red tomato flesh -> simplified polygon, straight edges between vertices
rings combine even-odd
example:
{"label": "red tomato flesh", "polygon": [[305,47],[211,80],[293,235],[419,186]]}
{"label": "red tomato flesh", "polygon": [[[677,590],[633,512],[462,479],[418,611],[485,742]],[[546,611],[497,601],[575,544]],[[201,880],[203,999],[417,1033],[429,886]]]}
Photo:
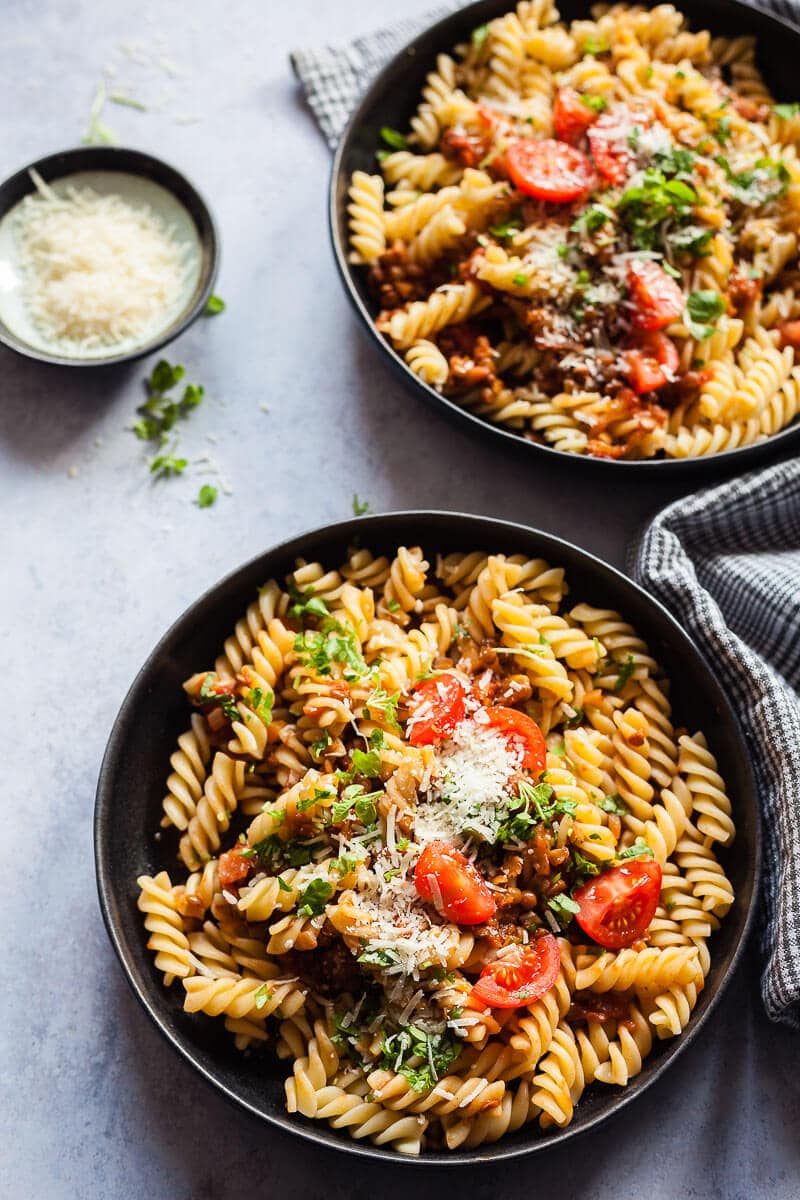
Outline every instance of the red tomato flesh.
{"label": "red tomato flesh", "polygon": [[587,130],[597,119],[597,114],[582,100],[580,95],[573,87],[561,87],[555,97],[553,117],[555,134],[559,140],[575,144],[585,134]]}
{"label": "red tomato flesh", "polygon": [[412,713],[406,727],[408,739],[415,746],[436,745],[450,737],[464,717],[464,689],[457,677],[448,673],[422,681],[412,691]]}
{"label": "red tomato flesh", "polygon": [[[538,775],[546,768],[546,745],[544,736],[538,725],[527,715],[516,709],[499,706],[487,708],[488,726],[496,730],[520,753],[522,766],[533,774]],[[483,724],[478,715],[477,722]]]}
{"label": "red tomato flesh", "polygon": [[423,900],[433,902],[438,911],[450,921],[462,925],[482,924],[491,918],[496,911],[496,904],[489,888],[480,872],[461,852],[445,843],[437,841],[426,846],[419,858],[415,870],[415,885],[418,893]]}
{"label": "red tomato flesh", "polygon": [[493,1008],[509,1009],[531,1004],[554,986],[560,970],[560,957],[558,943],[552,934],[544,934],[528,945],[515,947],[485,967],[471,992],[472,1000]]}
{"label": "red tomato flesh", "polygon": [[507,167],[511,180],[520,191],[541,200],[559,203],[569,203],[590,191],[595,181],[593,169],[588,157],[575,147],[554,139],[537,140],[529,138],[512,141],[506,152]]}
{"label": "red tomato flesh", "polygon": [[652,859],[637,859],[605,871],[588,881],[573,893],[573,898],[581,907],[575,918],[579,925],[591,938],[602,946],[611,949],[625,948],[644,936],[653,918],[658,904],[662,878],[662,867]]}
{"label": "red tomato flesh", "polygon": [[628,263],[627,284],[633,309],[632,324],[637,328],[648,332],[664,328],[682,315],[685,304],[683,293],[675,281],[653,260],[633,260]]}
{"label": "red tomato flesh", "polygon": [[600,174],[610,183],[616,186],[624,184],[635,162],[635,155],[629,143],[628,138],[637,122],[629,111],[622,106],[603,113],[592,125],[588,133],[591,155]]}
{"label": "red tomato flesh", "polygon": [[633,389],[638,395],[657,390],[673,380],[680,364],[678,351],[671,339],[658,330],[639,338],[635,346],[624,351],[626,371]]}
{"label": "red tomato flesh", "polygon": [[218,864],[218,873],[219,883],[222,888],[227,888],[245,878],[250,872],[253,860],[251,854],[244,855],[243,852],[250,849],[243,845],[238,845],[220,856]]}

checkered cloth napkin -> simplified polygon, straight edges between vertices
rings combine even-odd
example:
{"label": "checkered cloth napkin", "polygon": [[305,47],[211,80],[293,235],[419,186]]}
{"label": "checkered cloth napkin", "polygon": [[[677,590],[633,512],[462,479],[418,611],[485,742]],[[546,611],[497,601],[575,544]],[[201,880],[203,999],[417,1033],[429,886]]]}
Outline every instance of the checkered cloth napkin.
{"label": "checkered cloth napkin", "polygon": [[[726,483],[673,503],[655,518],[635,551],[630,566],[633,576],[668,607],[706,654],[728,692],[750,746],[762,808],[765,836],[764,911],[760,926],[764,965],[761,996],[771,1019],[800,1030],[800,684],[800,463],[792,460]],[[379,68],[417,33],[459,5],[453,2],[345,44],[295,51],[290,59],[312,112],[330,146],[334,147],[360,94]],[[799,14],[798,0],[773,0],[764,6],[784,17]]]}

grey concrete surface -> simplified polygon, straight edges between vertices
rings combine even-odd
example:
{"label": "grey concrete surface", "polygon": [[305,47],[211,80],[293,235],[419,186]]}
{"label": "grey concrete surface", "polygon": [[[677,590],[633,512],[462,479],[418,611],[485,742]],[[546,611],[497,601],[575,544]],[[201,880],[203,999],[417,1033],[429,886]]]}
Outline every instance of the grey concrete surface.
{"label": "grey concrete surface", "polygon": [[[225,246],[218,290],[229,303],[224,316],[196,324],[170,351],[207,390],[208,400],[189,420],[181,442],[193,460],[210,451],[235,490],[204,512],[191,503],[205,475],[152,484],[130,425],[149,363],[94,373],[45,368],[0,351],[1,624],[5,659],[2,884],[0,1195],[58,1200],[194,1200],[263,1195],[292,1200],[438,1195],[445,1185],[473,1197],[536,1194],[604,1200],[699,1198],[790,1200],[800,1194],[798,1039],[768,1024],[759,1008],[754,960],[741,969],[708,1032],[634,1110],[548,1158],[446,1177],[363,1165],[272,1132],[212,1095],[160,1039],[128,991],[104,933],[96,901],[90,833],[94,786],[104,745],[121,697],[151,645],[188,603],[223,573],[284,536],[349,515],[354,491],[376,511],[414,506],[452,507],[522,519],[566,536],[619,564],[635,528],[675,491],[601,485],[504,456],[424,410],[387,374],[357,329],[334,272],[323,219],[329,154],[302,105],[286,61],[292,46],[355,34],[392,19],[391,0],[293,0],[292,4],[179,2],[148,7],[132,0],[96,5],[84,0],[9,0],[3,7],[0,41],[0,177],[44,153],[78,142],[102,67],[116,64],[115,88],[165,106],[145,113],[110,105],[105,116],[127,143],[158,153],[188,172],[211,200]],[[134,63],[118,49],[124,37],[191,69],[190,79]],[[407,0],[405,10],[422,9],[426,0]]]}

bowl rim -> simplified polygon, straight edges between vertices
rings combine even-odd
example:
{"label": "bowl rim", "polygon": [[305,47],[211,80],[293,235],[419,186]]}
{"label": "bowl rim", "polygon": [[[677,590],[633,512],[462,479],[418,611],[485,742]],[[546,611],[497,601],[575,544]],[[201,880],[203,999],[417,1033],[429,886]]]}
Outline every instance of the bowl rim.
{"label": "bowl rim", "polygon": [[[523,453],[529,450],[547,455],[552,464],[581,463],[580,469],[602,472],[625,470],[629,474],[649,470],[654,480],[677,471],[708,474],[743,468],[774,457],[800,443],[800,415],[791,424],[762,441],[712,454],[690,458],[608,459],[560,450],[547,444],[527,440],[512,429],[487,421],[422,381],[410,368],[403,357],[379,332],[355,282],[357,266],[348,261],[348,245],[342,234],[340,219],[346,202],[343,162],[366,114],[388,89],[390,79],[402,61],[415,63],[416,43],[423,38],[435,38],[442,53],[452,49],[453,41],[447,34],[454,23],[474,19],[477,27],[488,15],[487,10],[499,7],[498,0],[474,0],[469,4],[448,13],[418,31],[393,54],[361,94],[335,148],[329,175],[327,206],[328,233],[338,274],[349,300],[359,318],[359,325],[405,385],[432,407],[463,428],[495,437],[495,445]],[[725,9],[753,25],[784,31],[800,52],[800,29],[775,13],[754,7],[743,0],[725,0]],[[683,0],[683,10],[692,9],[692,0]],[[505,8],[513,8],[512,0],[506,0]],[[657,0],[643,0],[649,8]]]}
{"label": "bowl rim", "polygon": [[[106,930],[130,988],[163,1037],[216,1091],[260,1120],[308,1141],[363,1158],[419,1166],[461,1166],[512,1159],[546,1151],[606,1122],[653,1084],[695,1040],[719,1002],[741,962],[755,919],[762,868],[762,824],[748,744],[731,704],[706,657],[663,604],[627,575],[579,546],[543,530],[517,522],[443,510],[406,510],[368,515],[322,525],[286,539],[252,557],[211,585],[174,620],[152,649],[132,681],[112,725],[98,777],[93,822],[93,842],[98,899]],[[468,1151],[457,1151],[412,1157],[340,1136],[334,1131],[299,1122],[294,1114],[266,1112],[233,1089],[201,1062],[194,1048],[183,1041],[165,1004],[151,1003],[139,981],[140,972],[134,954],[128,954],[122,929],[117,927],[114,912],[115,893],[110,852],[110,826],[113,812],[116,759],[131,712],[135,711],[153,666],[185,627],[192,624],[218,593],[238,587],[243,591],[250,575],[274,569],[273,562],[289,561],[318,540],[359,536],[368,539],[370,527],[385,535],[419,520],[443,520],[465,529],[474,526],[477,534],[491,524],[491,536],[534,538],[554,562],[562,548],[601,581],[634,594],[666,624],[691,663],[693,672],[704,675],[736,741],[745,776],[739,780],[740,803],[749,807],[753,817],[752,860],[748,863],[747,877],[751,882],[748,906],[727,967],[708,1002],[636,1089],[626,1089],[610,1098],[610,1104],[577,1127],[570,1124],[545,1141],[535,1137],[520,1144],[493,1143]]]}
{"label": "bowl rim", "polygon": [[[168,162],[147,151],[121,145],[84,145],[50,153],[18,169],[0,182],[0,194],[30,182],[30,172],[35,170],[48,182],[58,181],[68,175],[84,171],[111,172],[146,177],[171,194],[186,211],[197,231],[202,250],[208,257],[208,264],[201,276],[202,285],[195,299],[171,325],[157,333],[146,342],[127,351],[100,358],[76,358],[40,349],[18,337],[0,321],[0,344],[23,357],[48,365],[84,368],[104,368],[135,361],[156,352],[180,336],[203,312],[216,282],[221,256],[221,240],[218,225],[203,194],[186,174]],[[32,189],[27,188],[7,206],[0,206],[0,220]],[[85,160],[96,160],[94,166]]]}

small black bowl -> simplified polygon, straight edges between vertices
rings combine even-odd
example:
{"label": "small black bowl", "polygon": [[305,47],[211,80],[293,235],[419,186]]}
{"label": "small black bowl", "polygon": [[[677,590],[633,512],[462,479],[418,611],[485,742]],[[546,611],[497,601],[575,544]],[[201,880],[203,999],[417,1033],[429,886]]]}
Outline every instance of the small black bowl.
{"label": "small black bowl", "polygon": [[[405,129],[418,104],[427,74],[433,69],[437,55],[469,40],[471,31],[513,8],[512,0],[479,0],[439,20],[412,40],[384,67],[368,88],[352,116],[334,155],[329,188],[329,226],[335,259],[344,287],[372,344],[409,388],[455,423],[460,423],[482,436],[490,436],[509,451],[548,456],[553,464],[579,463],[581,469],[613,474],[618,478],[647,473],[652,481],[677,472],[709,475],[744,470],[800,445],[800,417],[784,430],[755,445],[691,459],[610,460],[569,453],[525,439],[521,434],[475,415],[420,380],[374,325],[378,309],[367,288],[365,269],[348,262],[348,186],[354,169],[375,173],[381,127]],[[796,65],[800,52],[800,30],[787,22],[738,0],[682,0],[680,6],[694,29],[710,29],[714,35],[756,35],[758,64],[776,98],[790,100],[798,98]],[[564,0],[558,4],[563,20],[587,17],[588,5],[582,0]]]}
{"label": "small black bowl", "polygon": [[[598,1124],[637,1098],[690,1045],[708,1019],[739,960],[752,918],[760,867],[760,825],[748,753],[729,702],[712,668],[663,606],[618,571],[565,541],[517,524],[475,516],[430,512],[410,512],[362,517],[307,533],[264,553],[218,583],[184,613],[158,643],[134,681],[114,725],[100,772],[95,811],[95,856],[100,903],[108,932],[132,989],[163,1035],[210,1084],[256,1116],[312,1141],[358,1155],[400,1163],[468,1164],[509,1158],[546,1149]],[[377,553],[392,554],[398,545],[421,545],[430,562],[437,552],[481,549],[543,558],[566,569],[573,598],[620,610],[635,626],[672,679],[675,720],[707,731],[730,791],[738,837],[723,859],[735,891],[735,901],[712,943],[712,967],[687,1029],[678,1040],[657,1042],[640,1075],[621,1091],[590,1087],[578,1104],[573,1122],[565,1129],[540,1130],[530,1125],[492,1145],[455,1153],[430,1152],[415,1160],[355,1140],[322,1124],[285,1113],[283,1083],[287,1068],[264,1054],[240,1055],[220,1020],[183,1013],[179,986],[165,990],[146,945],[147,936],[136,903],[138,874],[175,869],[174,838],[157,839],[169,757],[188,717],[181,681],[210,662],[262,583],[290,572],[297,557],[338,565],[355,538]]]}
{"label": "small black bowl", "polygon": [[189,218],[198,239],[200,254],[199,275],[192,291],[173,320],[146,341],[122,352],[84,358],[64,355],[33,344],[12,329],[0,318],[0,343],[20,354],[40,362],[65,366],[89,367],[106,366],[137,360],[163,347],[183,333],[204,310],[212,292],[219,265],[220,241],[218,230],[204,198],[188,178],[168,164],[145,152],[114,146],[86,146],[60,152],[25,166],[0,185],[0,220],[26,195],[36,191],[29,172],[35,170],[47,184],[81,172],[114,172],[147,180],[168,192]]}

